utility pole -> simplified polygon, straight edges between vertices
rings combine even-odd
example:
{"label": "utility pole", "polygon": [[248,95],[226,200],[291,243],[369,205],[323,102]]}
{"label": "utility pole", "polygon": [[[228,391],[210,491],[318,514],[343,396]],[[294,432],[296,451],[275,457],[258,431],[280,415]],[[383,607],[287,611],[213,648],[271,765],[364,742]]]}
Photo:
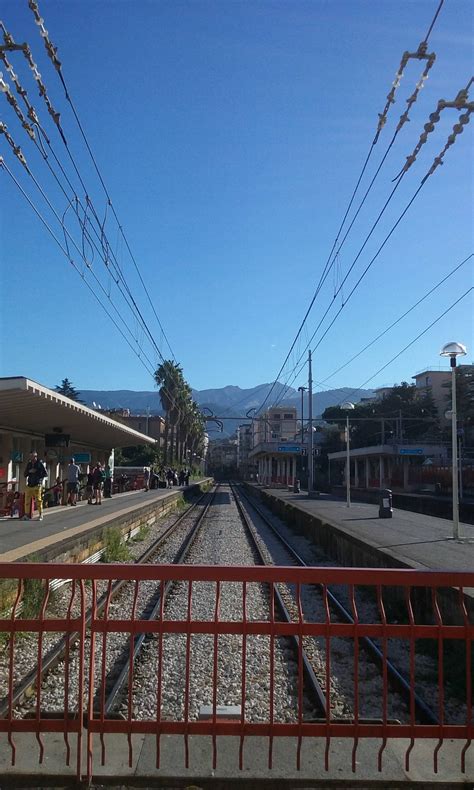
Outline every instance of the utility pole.
{"label": "utility pole", "polygon": [[308,377],[308,428],[309,432],[308,451],[308,497],[311,497],[313,486],[313,430],[312,407],[312,363],[311,350],[309,350],[308,355],[309,376]]}

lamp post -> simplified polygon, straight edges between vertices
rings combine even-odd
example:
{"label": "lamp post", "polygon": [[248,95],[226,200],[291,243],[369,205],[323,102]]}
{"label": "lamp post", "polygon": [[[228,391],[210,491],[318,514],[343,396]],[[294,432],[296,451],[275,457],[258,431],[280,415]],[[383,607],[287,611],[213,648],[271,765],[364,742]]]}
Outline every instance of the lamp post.
{"label": "lamp post", "polygon": [[452,391],[451,425],[452,435],[452,486],[453,508],[453,539],[459,540],[459,504],[458,481],[458,459],[457,436],[457,417],[456,394],[456,357],[466,355],[466,348],[463,344],[455,342],[451,342],[443,346],[440,352],[440,356],[449,357],[451,369]]}
{"label": "lamp post", "polygon": [[351,506],[350,497],[350,447],[349,424],[349,411],[354,410],[355,407],[353,403],[349,402],[344,402],[341,406],[342,410],[346,411],[346,468],[345,472],[346,480],[346,505],[348,508]]}

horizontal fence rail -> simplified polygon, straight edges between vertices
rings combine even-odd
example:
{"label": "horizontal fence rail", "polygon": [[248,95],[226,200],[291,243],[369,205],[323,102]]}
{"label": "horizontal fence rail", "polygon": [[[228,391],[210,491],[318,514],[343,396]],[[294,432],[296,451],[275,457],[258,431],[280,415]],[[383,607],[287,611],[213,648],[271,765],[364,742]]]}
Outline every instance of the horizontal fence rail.
{"label": "horizontal fence rail", "polygon": [[[473,710],[473,624],[463,591],[474,588],[474,572],[443,572],[379,569],[161,565],[0,564],[3,610],[0,620],[0,677],[6,678],[3,696],[4,714],[0,721],[0,733],[6,733],[13,766],[18,758],[17,732],[34,735],[40,764],[45,759],[44,733],[63,733],[65,763],[69,767],[73,754],[77,779],[94,776],[94,759],[107,765],[106,734],[123,734],[130,766],[134,759],[132,735],[143,734],[156,737],[156,767],[160,767],[161,737],[169,734],[183,737],[185,768],[189,765],[190,735],[211,736],[213,769],[218,765],[217,736],[237,736],[240,745],[237,768],[243,769],[246,739],[256,735],[268,737],[268,766],[271,770],[274,738],[296,738],[296,769],[300,769],[302,739],[320,739],[325,745],[325,770],[329,771],[331,740],[344,738],[352,743],[352,771],[356,770],[358,745],[362,739],[379,739],[375,766],[381,772],[386,748],[391,739],[409,739],[404,762],[409,771],[411,753],[417,740],[435,739],[432,770],[437,773],[439,752],[447,738],[461,742],[460,769],[465,772],[466,755],[474,735]],[[305,640],[316,640],[323,652],[326,688],[330,689],[334,650],[341,641],[350,646],[350,715],[338,716],[329,701],[324,715],[309,716],[303,703],[304,685],[302,653]],[[140,669],[132,661],[122,703],[116,714],[107,714],[105,658],[110,636],[122,632],[131,648],[142,633],[154,648],[154,659],[145,668],[156,678],[145,714],[136,714]],[[283,638],[296,635],[299,651],[292,663],[295,674],[294,709],[284,717],[279,716],[273,674],[275,653]],[[381,652],[379,716],[369,719],[361,714],[364,684],[361,641],[365,636],[377,642]],[[15,708],[17,646],[31,639],[36,677],[31,716],[23,719]],[[43,710],[44,658],[51,640],[66,636],[61,673],[62,703],[58,711]],[[403,643],[407,656],[407,679],[409,690],[404,717],[391,717],[392,692],[387,678],[390,644]],[[419,693],[419,646],[431,656],[437,670],[435,699],[429,701],[437,716],[436,724],[421,723],[416,718],[415,695]],[[162,588],[173,582],[182,614],[169,616],[163,595],[154,620],[148,621],[137,603],[143,585],[151,581]],[[261,684],[268,690],[265,719],[252,717],[252,690],[255,679],[248,670],[250,654],[259,640],[267,645],[269,660],[261,663]],[[295,598],[294,616],[290,622],[280,622],[271,603],[275,586],[285,585]],[[127,579],[133,586],[133,602],[125,607],[110,607],[112,583]],[[331,609],[329,590],[343,591],[353,623],[341,623]],[[446,699],[450,689],[449,665],[456,658],[459,717],[447,713]],[[322,601],[322,616],[309,617],[302,602],[303,590],[316,590]],[[248,602],[257,586],[269,602],[260,619],[249,613]],[[167,709],[169,673],[179,673],[179,697],[175,711]],[[229,644],[240,665],[230,684],[222,682],[220,673],[229,657]],[[207,645],[207,664],[197,677],[193,654],[200,639]],[[208,685],[208,715],[201,715],[195,699],[199,681]],[[70,580],[59,603],[50,589],[50,580]],[[209,615],[195,614],[195,602],[204,592],[209,608]],[[370,622],[360,606],[361,597],[373,602]],[[233,715],[225,713],[232,695]],[[98,755],[94,734],[100,736]],[[105,594],[105,606],[97,606]]]}

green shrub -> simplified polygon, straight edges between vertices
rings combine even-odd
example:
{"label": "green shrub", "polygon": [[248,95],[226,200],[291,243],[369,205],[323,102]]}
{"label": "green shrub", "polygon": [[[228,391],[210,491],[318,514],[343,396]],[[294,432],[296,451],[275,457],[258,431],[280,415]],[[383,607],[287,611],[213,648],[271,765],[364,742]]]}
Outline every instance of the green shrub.
{"label": "green shrub", "polygon": [[110,528],[105,531],[104,551],[102,559],[104,563],[127,561],[130,557],[130,552],[127,546],[122,541],[122,535],[119,529],[115,528]]}

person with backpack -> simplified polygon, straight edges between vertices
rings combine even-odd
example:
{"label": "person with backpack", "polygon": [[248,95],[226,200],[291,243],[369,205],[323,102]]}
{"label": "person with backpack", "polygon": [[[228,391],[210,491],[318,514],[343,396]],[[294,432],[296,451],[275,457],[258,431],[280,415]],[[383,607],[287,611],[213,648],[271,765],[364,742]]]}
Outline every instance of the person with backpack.
{"label": "person with backpack", "polygon": [[39,515],[39,520],[43,521],[43,514],[42,487],[43,481],[47,476],[47,472],[45,466],[38,458],[37,452],[32,452],[24,473],[26,480],[26,488],[24,508],[25,515],[22,520],[30,520],[30,514],[31,502],[34,497]]}
{"label": "person with backpack", "polygon": [[93,471],[93,487],[95,499],[95,505],[102,505],[102,493],[103,487],[106,477],[105,471],[99,460],[96,464]]}

